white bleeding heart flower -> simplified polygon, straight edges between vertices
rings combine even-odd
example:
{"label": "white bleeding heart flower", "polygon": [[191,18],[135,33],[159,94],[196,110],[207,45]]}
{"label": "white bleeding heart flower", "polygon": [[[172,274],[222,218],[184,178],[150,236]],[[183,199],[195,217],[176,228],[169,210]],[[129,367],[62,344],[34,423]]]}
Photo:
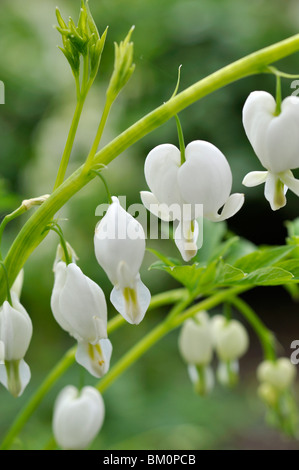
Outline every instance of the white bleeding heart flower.
{"label": "white bleeding heart flower", "polygon": [[179,349],[182,356],[187,363],[193,365],[206,365],[211,362],[213,353],[213,340],[209,317],[206,312],[200,312],[195,316],[185,321],[181,329],[179,337]]}
{"label": "white bleeding heart flower", "polygon": [[26,353],[30,343],[32,335],[32,323],[30,318],[24,307],[21,304],[16,293],[11,291],[12,306],[7,300],[0,309],[0,339],[2,354],[2,360],[0,366],[0,382],[15,396],[20,396],[29,382],[31,376],[29,366],[23,359]]}
{"label": "white bleeding heart flower", "polygon": [[66,386],[60,393],[55,401],[53,419],[53,434],[58,445],[65,450],[84,450],[90,445],[100,430],[104,421],[105,411],[104,401],[98,390],[90,386],[86,386],[80,391],[73,386]]}
{"label": "white bleeding heart flower", "polygon": [[138,324],[142,321],[150,303],[151,295],[149,290],[141,281],[139,272],[145,253],[145,234],[141,224],[122,208],[117,197],[112,197],[112,202],[105,215],[96,227],[94,239],[95,253],[98,262],[102,267],[106,273],[114,287],[110,297],[111,302],[119,313],[131,324]]}
{"label": "white bleeding heart flower", "polygon": [[24,277],[24,271],[25,270],[21,269],[14,282],[10,290],[16,293],[17,297],[20,299],[23,285]]}
{"label": "white bleeding heart flower", "polygon": [[94,344],[98,343],[100,339],[107,338],[107,307],[105,297],[101,288],[93,281],[84,274],[78,266],[74,263],[67,264],[61,261],[56,264],[54,272],[55,278],[51,299],[51,306],[54,317],[61,327],[78,341]]}
{"label": "white bleeding heart flower", "polygon": [[236,320],[227,320],[223,315],[217,315],[212,318],[212,328],[215,348],[220,360],[224,362],[237,360],[246,353],[249,345],[249,338],[246,330],[240,322]]}
{"label": "white bleeding heart flower", "polygon": [[286,205],[286,200],[285,195],[288,188],[299,197],[299,180],[296,180],[291,170],[299,167],[299,135],[298,131],[299,121],[299,98],[295,96],[290,96],[284,99],[281,104],[281,112],[277,115],[276,108],[276,102],[272,95],[263,91],[255,91],[250,94],[245,103],[243,109],[243,123],[246,134],[258,158],[267,171],[257,171],[248,173],[243,180],[244,185],[250,187],[265,183],[265,197],[269,202],[272,210],[276,210]]}
{"label": "white bleeding heart flower", "polygon": [[75,357],[77,362],[90,372],[89,373],[95,377],[100,378],[109,370],[110,362],[112,351],[112,345],[109,339],[101,339],[97,344],[93,344],[86,342],[78,342],[78,344]]}
{"label": "white bleeding heart flower", "polygon": [[185,150],[185,162],[181,165],[181,154],[178,148],[170,144],[163,144],[154,148],[147,156],[144,170],[147,183],[152,192],[142,191],[141,196],[142,201],[146,208],[164,221],[177,221],[177,227],[175,233],[175,242],[184,260],[189,261],[197,252],[196,242],[198,235],[198,227],[195,219],[202,215],[206,218],[213,221],[220,221],[225,220],[232,216],[240,209],[244,202],[244,195],[240,194],[230,195],[232,184],[232,176],[229,164],[220,150],[209,142],[197,140],[188,144]]}
{"label": "white bleeding heart flower", "polygon": [[291,363],[290,359],[286,358],[280,358],[275,361],[267,360],[262,362],[259,366],[257,370],[257,375],[260,382],[269,384],[277,390],[281,392],[289,388],[293,383],[295,379],[296,375],[296,367]]}

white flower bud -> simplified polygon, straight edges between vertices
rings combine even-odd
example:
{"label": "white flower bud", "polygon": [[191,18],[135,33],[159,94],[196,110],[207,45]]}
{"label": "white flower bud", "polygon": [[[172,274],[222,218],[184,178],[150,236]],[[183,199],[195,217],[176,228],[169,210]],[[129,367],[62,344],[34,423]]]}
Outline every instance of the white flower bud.
{"label": "white flower bud", "polygon": [[53,314],[56,320],[62,328],[79,341],[95,344],[101,339],[107,338],[107,309],[105,297],[101,288],[93,281],[82,273],[80,268],[74,263],[67,265],[62,261],[57,263],[55,270],[55,279],[51,299],[51,306]]}
{"label": "white flower bud", "polygon": [[182,356],[188,364],[201,365],[206,365],[211,362],[213,353],[213,342],[209,319],[209,318],[206,312],[199,312],[196,316],[185,321],[181,329],[179,337],[179,349]]}
{"label": "white flower bud", "polygon": [[26,353],[30,343],[32,335],[32,323],[28,314],[24,308],[20,303],[17,294],[11,291],[12,305],[6,300],[0,310],[0,343],[2,343],[2,358],[6,364],[0,364],[0,382],[15,396],[20,396],[30,380],[30,369],[23,359]]}
{"label": "white flower bud", "polygon": [[278,391],[283,391],[289,388],[293,383],[295,379],[296,375],[296,368],[291,362],[288,358],[280,358],[275,361],[266,360],[261,363],[258,368],[257,371],[258,380],[261,382],[266,383],[274,387]]}
{"label": "white flower bud", "polygon": [[142,321],[149,305],[151,296],[147,287],[142,283],[139,273],[145,252],[145,235],[141,224],[136,220],[121,207],[117,198],[112,196],[113,202],[109,207],[106,214],[96,227],[95,232],[94,240],[96,259],[105,271],[114,287],[111,293],[110,300],[118,312],[131,324],[137,324]]}
{"label": "white flower bud", "polygon": [[228,321],[224,316],[216,315],[212,320],[212,326],[215,349],[220,360],[224,362],[236,360],[245,354],[249,345],[249,340],[247,332],[243,325],[238,320],[232,320]]}
{"label": "white flower bud", "polygon": [[89,446],[96,436],[101,428],[104,420],[105,410],[103,399],[101,395],[95,388],[88,386],[84,387],[80,392],[73,386],[66,386],[60,393],[57,398],[54,406],[53,425],[53,431],[56,442],[62,449],[69,450],[82,450]]}
{"label": "white flower bud", "polygon": [[214,387],[215,381],[213,371],[211,367],[207,366],[196,366],[192,364],[188,366],[188,372],[191,382],[193,383],[195,392],[202,396],[204,396],[210,393]]}

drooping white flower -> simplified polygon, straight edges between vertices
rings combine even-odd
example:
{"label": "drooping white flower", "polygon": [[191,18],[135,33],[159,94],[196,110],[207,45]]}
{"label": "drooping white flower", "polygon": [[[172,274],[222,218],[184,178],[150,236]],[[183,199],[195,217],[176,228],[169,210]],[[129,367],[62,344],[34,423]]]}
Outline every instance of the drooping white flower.
{"label": "drooping white flower", "polygon": [[209,318],[208,314],[205,312],[200,312],[195,316],[185,321],[181,329],[179,337],[179,349],[182,356],[188,364],[197,365],[206,365],[211,362],[213,353],[213,340]]}
{"label": "drooping white flower", "polygon": [[78,266],[74,263],[67,264],[61,261],[56,264],[55,271],[55,279],[51,299],[51,307],[54,316],[59,325],[79,342],[86,342],[95,345],[100,339],[107,338],[107,307],[105,297],[101,288],[93,281],[85,275]]}
{"label": "drooping white flower", "polygon": [[246,330],[240,322],[236,320],[227,320],[223,315],[215,315],[212,320],[212,327],[215,349],[220,360],[224,362],[237,360],[245,354],[249,345],[249,338]]}
{"label": "drooping white flower", "polygon": [[114,286],[110,298],[111,302],[119,313],[131,324],[139,324],[143,319],[149,305],[151,297],[149,290],[141,281],[139,272],[145,252],[145,235],[141,224],[121,207],[117,198],[112,196],[112,203],[109,207],[106,214],[96,227],[94,239],[95,253],[97,260],[105,271],[111,282]]}
{"label": "drooping white flower", "polygon": [[11,291],[12,306],[7,300],[0,309],[0,342],[2,345],[2,362],[0,365],[0,382],[15,396],[20,396],[29,382],[31,376],[29,366],[23,359],[26,353],[30,343],[32,335],[32,323],[30,318],[24,307],[21,304],[16,293]]}
{"label": "drooping white flower", "polygon": [[268,384],[278,391],[283,391],[289,388],[293,383],[295,379],[296,375],[296,367],[291,363],[290,359],[286,358],[280,358],[275,361],[266,360],[262,362],[259,366],[257,370],[257,375],[260,382]]}
{"label": "drooping white flower", "polygon": [[142,191],[141,196],[142,202],[148,210],[165,221],[177,221],[177,227],[175,233],[175,242],[184,260],[189,261],[197,252],[196,242],[198,235],[198,226],[195,219],[202,215],[206,218],[213,221],[222,221],[234,215],[243,206],[244,198],[242,194],[230,194],[232,186],[232,175],[228,162],[220,150],[209,142],[197,140],[188,144],[185,150],[185,162],[181,165],[181,154],[177,147],[168,143],[155,147],[148,155],[145,162],[145,177],[148,185],[152,192]]}
{"label": "drooping white flower", "polygon": [[221,315],[215,315],[211,321],[214,346],[219,359],[219,363],[217,369],[217,380],[223,385],[232,387],[238,382],[239,365],[238,361],[246,352],[249,345],[249,338],[246,330],[240,322],[236,320],[229,320]]}
{"label": "drooping white flower", "polygon": [[213,352],[213,339],[211,330],[210,319],[208,315],[205,311],[201,311],[192,318],[185,321],[181,329],[179,337],[179,349],[183,358],[188,365],[188,373],[190,378],[194,385],[195,391],[200,394],[204,395],[210,392],[214,385],[214,377],[212,369],[208,366],[212,360]]}
{"label": "drooping white flower", "polygon": [[82,450],[88,447],[101,429],[104,420],[105,412],[105,408],[103,399],[100,393],[94,387],[88,386],[79,391],[73,386],[66,386],[60,393],[57,398],[54,406],[53,423],[53,431],[56,442],[62,449],[69,450]]}
{"label": "drooping white flower", "polygon": [[246,134],[258,158],[267,171],[257,171],[248,173],[243,180],[244,185],[250,187],[265,183],[265,197],[269,202],[273,211],[283,207],[286,203],[285,195],[288,188],[299,197],[299,181],[294,178],[291,170],[299,167],[299,135],[298,131],[299,121],[299,98],[295,96],[289,96],[282,101],[280,114],[276,114],[276,102],[272,95],[263,91],[256,91],[251,93],[247,99],[243,108],[243,123]]}

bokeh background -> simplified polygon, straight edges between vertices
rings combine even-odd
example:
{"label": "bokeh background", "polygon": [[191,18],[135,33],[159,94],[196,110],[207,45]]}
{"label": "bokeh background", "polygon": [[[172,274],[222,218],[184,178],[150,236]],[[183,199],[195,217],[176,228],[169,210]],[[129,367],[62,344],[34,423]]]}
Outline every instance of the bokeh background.
{"label": "bokeh background", "polygon": [[[183,64],[180,90],[234,60],[263,47],[297,33],[299,29],[299,6],[297,0],[134,0],[89,0],[100,34],[108,24],[109,31],[99,75],[87,101],[73,151],[69,172],[83,162],[94,137],[103,105],[106,86],[113,67],[113,42],[122,40],[132,25],[136,26],[134,33],[136,71],[114,106],[103,138],[102,145],[139,118],[170,98],[176,82],[178,65]],[[264,408],[257,398],[255,369],[262,358],[258,342],[250,329],[251,349],[241,362],[241,382],[235,390],[229,392],[217,386],[210,396],[203,399],[194,394],[183,362],[177,350],[177,330],[151,350],[105,392],[106,421],[92,448],[107,449],[299,449],[299,443],[285,438],[265,425]],[[60,44],[60,36],[54,28],[56,4],[65,16],[77,19],[80,0],[49,0],[45,1],[1,0],[0,31],[0,78],[5,84],[6,103],[0,107],[0,211],[2,216],[14,209],[23,199],[51,192],[74,108],[75,91],[72,75],[65,59],[56,46]],[[32,371],[32,381],[21,398],[14,400],[4,388],[0,387],[0,435],[4,434],[13,418],[48,372],[74,342],[58,326],[51,315],[50,298],[53,282],[52,267],[57,244],[55,236],[50,234],[26,263],[22,301],[33,319],[34,335],[26,357]],[[198,139],[210,140],[223,151],[232,167],[235,191],[245,192],[241,182],[247,172],[261,168],[247,140],[241,122],[242,105],[251,91],[261,89],[275,93],[275,79],[267,74],[238,81],[195,104],[180,114],[186,142]],[[100,181],[94,181],[85,188],[59,213],[65,235],[76,251],[83,271],[101,285],[108,299],[111,287],[102,269],[97,265],[93,251],[93,233],[96,222],[95,207],[106,199]],[[285,221],[298,217],[298,199],[289,192],[287,206],[276,213],[271,211],[261,187],[245,188],[246,202],[239,214],[228,222],[229,229],[257,244],[283,244],[286,234]],[[126,196],[128,204],[139,201],[139,191],[146,188],[142,165],[147,154],[156,145],[167,142],[177,144],[176,126],[173,119],[136,144],[113,162],[106,173],[111,193]],[[290,343],[299,336],[299,308],[282,288],[260,288],[245,296],[268,326],[277,333],[281,354],[290,356]],[[53,401],[63,385],[80,383],[80,368],[75,364],[56,385],[29,421],[14,448],[41,449],[50,439]],[[127,325],[111,337],[114,346],[113,363],[168,311],[162,309],[148,315],[139,328]],[[154,258],[147,252],[141,276],[153,294],[178,285],[163,272],[147,271]],[[10,224],[3,240],[4,253],[24,222],[25,217]],[[278,63],[282,70],[299,74],[299,53]],[[169,255],[178,255],[170,241],[148,243]],[[292,80],[283,79],[283,95],[287,96],[296,90],[291,87]],[[93,384],[97,381],[86,374],[86,383]]]}

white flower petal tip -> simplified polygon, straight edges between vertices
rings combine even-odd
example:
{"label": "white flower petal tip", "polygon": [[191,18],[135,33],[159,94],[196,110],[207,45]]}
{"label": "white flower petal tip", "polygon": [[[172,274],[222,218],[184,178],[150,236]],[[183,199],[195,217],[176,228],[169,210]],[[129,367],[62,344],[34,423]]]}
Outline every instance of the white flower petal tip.
{"label": "white flower petal tip", "polygon": [[212,221],[217,222],[223,221],[228,219],[235,215],[241,208],[244,204],[245,198],[244,194],[239,193],[235,193],[235,194],[230,195],[226,203],[225,203],[221,212],[221,214],[218,214],[218,213],[207,216],[208,219]]}
{"label": "white flower petal tip", "polygon": [[298,196],[299,196],[299,180],[294,177],[291,171],[289,171],[278,175],[280,179],[285,185],[288,188],[295,194]]}
{"label": "white flower petal tip", "polygon": [[175,238],[175,243],[180,252],[183,259],[187,262],[191,260],[197,253],[198,249],[197,242],[199,231],[198,223],[195,221],[192,222],[188,221],[180,222],[177,227],[175,231],[174,240]]}
{"label": "white flower petal tip", "polygon": [[255,171],[248,173],[244,178],[242,182],[243,185],[247,187],[252,187],[257,186],[261,184],[265,183],[266,179],[267,179],[268,173],[267,171]]}
{"label": "white flower petal tip", "polygon": [[110,365],[110,361],[112,353],[112,345],[109,339],[101,339],[97,344],[93,345],[89,343],[83,342],[79,342],[76,353],[76,361],[86,369],[92,375],[97,378],[100,378],[106,374],[109,369]]}
{"label": "white flower petal tip", "polygon": [[100,430],[103,424],[105,413],[105,407],[103,399],[100,393],[94,387],[88,386],[84,387],[80,392],[73,386],[66,386],[60,393],[57,398],[54,406],[53,423],[53,434],[58,445],[65,450],[84,450],[90,445]]}
{"label": "white flower petal tip", "polygon": [[111,293],[110,298],[111,302],[115,308],[125,319],[128,323],[137,325],[142,321],[149,306],[151,298],[150,290],[141,282],[140,277],[136,282],[134,288],[128,287],[122,288],[118,287],[114,287]]}
{"label": "white flower petal tip", "polygon": [[5,365],[3,364],[0,365],[0,381],[14,397],[20,397],[30,381],[31,375],[30,368],[26,362],[22,359],[18,361],[17,360],[11,361],[5,361]]}

